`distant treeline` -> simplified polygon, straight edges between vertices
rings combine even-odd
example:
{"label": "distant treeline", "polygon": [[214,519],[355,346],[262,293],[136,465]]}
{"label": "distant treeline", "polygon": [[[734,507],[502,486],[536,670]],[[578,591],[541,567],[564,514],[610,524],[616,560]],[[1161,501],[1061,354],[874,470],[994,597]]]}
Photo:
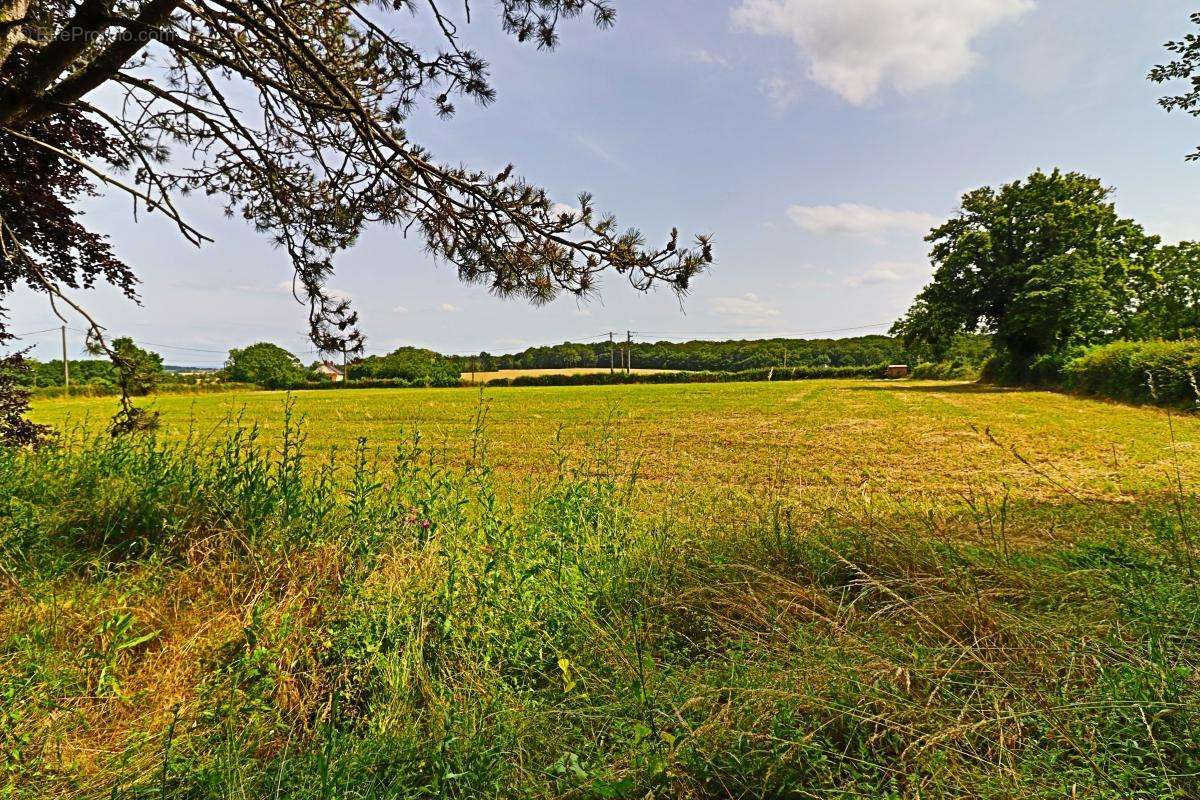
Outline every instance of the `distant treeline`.
{"label": "distant treeline", "polygon": [[[498,385],[573,385],[615,383],[659,383],[794,379],[812,377],[867,377],[882,373],[883,366],[895,363],[915,365],[921,360],[895,337],[875,335],[841,339],[782,339],[632,343],[629,358],[632,368],[662,370],[658,375],[609,376],[607,369],[612,363],[620,370],[625,359],[623,342],[615,343],[610,354],[609,341],[536,347],[514,354],[444,355],[428,349],[401,347],[388,354],[362,357],[349,362],[347,388],[448,387],[461,385],[460,374],[509,370],[543,370],[591,368],[604,370],[603,376],[553,376],[500,379]],[[223,370],[190,374],[178,367],[161,368],[153,389],[173,389],[216,383],[279,389],[338,388],[316,362],[306,369],[294,355],[277,345],[264,342],[233,350]],[[73,394],[115,392],[115,369],[107,359],[70,361]],[[990,353],[987,336],[959,336],[946,362],[938,367],[959,378],[961,369],[974,370]],[[63,385],[62,361],[33,362],[33,370],[24,379],[43,394]]]}
{"label": "distant treeline", "polygon": [[[883,334],[841,339],[780,339],[635,343],[630,347],[631,367],[677,371],[710,371],[731,372],[774,367],[860,367],[888,363],[908,363],[910,354],[898,339]],[[572,343],[530,348],[515,354],[495,355],[485,352],[475,356],[449,356],[450,360],[460,372],[520,369],[607,368],[612,362],[620,365],[625,342],[617,342],[611,349],[608,340],[592,343]]]}
{"label": "distant treeline", "polygon": [[606,372],[563,374],[520,375],[510,378],[490,379],[487,386],[567,386],[645,384],[712,383],[771,381],[785,381],[819,379],[884,378],[887,364],[829,367],[775,367],[736,371],[687,371],[642,373]]}

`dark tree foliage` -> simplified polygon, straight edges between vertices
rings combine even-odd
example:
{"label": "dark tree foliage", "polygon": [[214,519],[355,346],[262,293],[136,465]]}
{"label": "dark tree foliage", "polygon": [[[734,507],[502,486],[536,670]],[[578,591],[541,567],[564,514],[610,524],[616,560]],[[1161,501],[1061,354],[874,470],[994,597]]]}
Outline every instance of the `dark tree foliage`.
{"label": "dark tree foliage", "polygon": [[271,343],[261,342],[243,348],[231,350],[223,370],[226,379],[237,382],[253,383],[266,388],[276,389],[288,387],[303,381],[305,377],[305,370],[296,356],[284,349]]}
{"label": "dark tree foliage", "polygon": [[27,389],[29,365],[22,353],[13,353],[0,359],[0,446],[33,446],[45,441],[51,432],[49,428],[29,422],[25,417],[29,409],[29,393]]}
{"label": "dark tree foliage", "polygon": [[433,351],[410,347],[401,347],[387,355],[366,357],[355,362],[350,370],[352,380],[375,379],[401,379],[417,385],[438,386],[458,385],[460,372],[453,360]]}
{"label": "dark tree foliage", "polygon": [[[883,363],[907,362],[910,355],[900,341],[891,337],[875,335],[842,339],[780,339],[672,342],[634,342],[631,349],[632,367],[678,371],[734,371],[785,366],[804,367],[874,366]],[[621,365],[623,343],[617,341],[611,353],[607,339],[589,343],[567,343],[543,347],[535,347],[513,354],[482,353],[476,356],[450,356],[459,372],[526,369],[607,368],[610,362]]]}
{"label": "dark tree foliage", "polygon": [[1144,232],[1141,226],[1116,214],[1109,189],[1094,177],[1057,171],[1040,172],[996,189],[985,187],[963,195],[960,213],[927,235],[935,271],[932,282],[924,288],[905,317],[892,330],[911,346],[925,345],[938,354],[950,345],[958,333],[993,333],[993,346],[1019,371],[1041,356],[1065,353],[1072,348],[1108,341],[1132,333],[1139,287],[1154,284],[1153,264],[1159,239]]}
{"label": "dark tree foliage", "polygon": [[[1148,75],[1149,80],[1158,84],[1165,84],[1174,81],[1183,81],[1187,83],[1186,89],[1179,94],[1165,96],[1159,99],[1160,106],[1169,112],[1178,110],[1185,112],[1195,117],[1200,115],[1200,37],[1195,33],[1188,33],[1180,40],[1167,42],[1164,47],[1174,55],[1173,60],[1165,64],[1155,66]],[[1190,161],[1200,160],[1200,147],[1185,157]],[[1193,25],[1200,26],[1200,12],[1189,15]]]}
{"label": "dark tree foliage", "polygon": [[[33,147],[21,139],[0,134],[0,256],[0,300],[22,282],[47,293],[54,287],[91,289],[98,281],[110,283],[133,299],[136,278],[128,266],[115,257],[106,238],[83,226],[73,205],[82,196],[97,194],[92,176],[80,161],[61,157],[55,150],[74,152],[79,158],[121,169],[129,164],[121,141],[74,109],[65,109],[57,115],[32,123],[26,131],[46,146]],[[25,398],[11,395],[14,377],[0,384],[0,402],[8,413],[24,404]],[[20,442],[34,429],[16,425],[9,420],[4,429]],[[5,357],[11,374],[23,375],[21,352]],[[0,346],[12,340],[5,323],[4,308],[0,305]]]}
{"label": "dark tree foliage", "polygon": [[[10,293],[20,281],[45,291],[45,282],[69,288],[92,288],[98,279],[113,285],[132,298],[136,280],[130,268],[115,257],[106,238],[83,227],[73,206],[80,197],[97,193],[91,176],[79,162],[65,159],[45,147],[36,147],[10,136],[0,136],[0,217],[5,227],[4,249],[0,250],[0,295]],[[122,144],[100,125],[83,117],[78,110],[69,110],[30,125],[26,133],[55,148],[71,151],[83,158],[122,168],[128,165]],[[28,260],[21,257],[19,249],[9,249],[14,240],[32,256]]]}

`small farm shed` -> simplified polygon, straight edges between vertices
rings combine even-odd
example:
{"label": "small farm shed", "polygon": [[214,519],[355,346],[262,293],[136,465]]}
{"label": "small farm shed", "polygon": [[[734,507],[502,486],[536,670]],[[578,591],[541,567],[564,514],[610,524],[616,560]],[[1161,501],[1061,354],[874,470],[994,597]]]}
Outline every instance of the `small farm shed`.
{"label": "small farm shed", "polygon": [[909,369],[907,365],[899,364],[894,364],[887,367],[885,373],[885,377],[890,379],[907,377],[909,373]]}
{"label": "small farm shed", "polygon": [[340,368],[328,361],[324,361],[316,367],[315,371],[319,374],[328,378],[333,382],[342,382],[344,379],[344,375]]}

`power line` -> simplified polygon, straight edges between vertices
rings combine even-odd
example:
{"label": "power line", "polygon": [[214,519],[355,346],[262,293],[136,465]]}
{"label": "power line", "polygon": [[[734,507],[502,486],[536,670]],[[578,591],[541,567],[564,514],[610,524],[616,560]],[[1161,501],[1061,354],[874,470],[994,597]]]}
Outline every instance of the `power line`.
{"label": "power line", "polygon": [[228,355],[228,350],[220,350],[173,345],[153,342],[142,340],[137,344],[147,345],[160,348],[186,351],[217,354],[222,355]]}
{"label": "power line", "polygon": [[[137,340],[138,344],[168,349],[227,355],[228,350],[219,350],[208,348],[200,348],[147,341],[148,340]],[[73,332],[86,334],[91,332],[87,329],[67,328]]]}
{"label": "power line", "polygon": [[53,332],[57,332],[60,330],[59,326],[47,329],[22,333],[12,334],[16,338],[20,338]]}

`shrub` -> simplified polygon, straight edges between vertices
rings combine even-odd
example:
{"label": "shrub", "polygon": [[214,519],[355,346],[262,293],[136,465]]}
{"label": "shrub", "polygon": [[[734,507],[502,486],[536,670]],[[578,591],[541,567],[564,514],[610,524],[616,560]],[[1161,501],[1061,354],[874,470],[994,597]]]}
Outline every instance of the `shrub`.
{"label": "shrub", "polygon": [[1057,353],[1043,354],[1035,357],[1030,361],[1017,360],[1007,354],[999,353],[988,359],[981,367],[979,379],[983,382],[1006,386],[1017,386],[1043,388],[1060,388],[1063,382],[1063,373],[1067,365],[1082,352],[1077,349]]}
{"label": "shrub", "polygon": [[913,379],[930,380],[976,380],[979,376],[979,367],[968,364],[958,360],[951,360],[932,363],[921,363],[912,368],[910,375]]}
{"label": "shrub", "polygon": [[1093,348],[1063,367],[1062,382],[1065,388],[1084,394],[1132,402],[1195,407],[1200,398],[1197,388],[1197,376],[1200,372],[1200,340],[1172,342],[1118,342]]}

